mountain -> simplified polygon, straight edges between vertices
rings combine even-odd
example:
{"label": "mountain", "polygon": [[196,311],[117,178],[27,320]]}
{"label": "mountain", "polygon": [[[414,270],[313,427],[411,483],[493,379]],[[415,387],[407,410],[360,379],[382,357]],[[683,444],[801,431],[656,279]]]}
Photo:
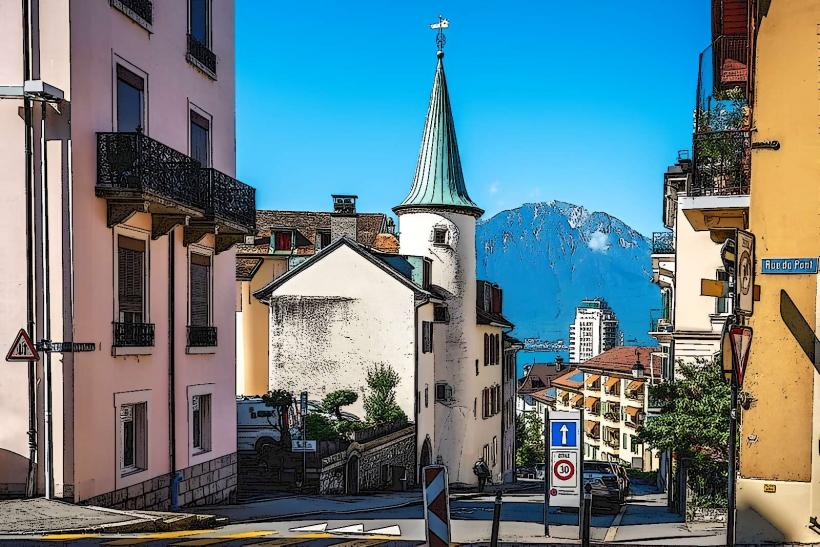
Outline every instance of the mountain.
{"label": "mountain", "polygon": [[648,336],[649,310],[660,307],[659,288],[651,283],[650,241],[617,218],[602,212],[590,212],[583,207],[563,202],[526,203],[515,209],[503,211],[477,225],[477,277],[499,283],[504,291],[504,313],[516,326],[513,335],[519,338],[536,338],[549,341],[568,340],[569,325],[574,319],[575,308],[584,298],[601,297],[606,299],[617,315],[627,343],[632,339],[654,345],[652,338]]}

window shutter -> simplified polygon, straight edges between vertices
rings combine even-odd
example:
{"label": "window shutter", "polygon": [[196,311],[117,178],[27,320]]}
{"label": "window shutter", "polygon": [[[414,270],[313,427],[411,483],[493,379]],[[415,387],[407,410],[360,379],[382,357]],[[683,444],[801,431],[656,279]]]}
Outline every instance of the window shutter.
{"label": "window shutter", "polygon": [[145,242],[143,241],[119,235],[118,242],[118,293],[120,321],[138,323],[143,322],[144,305],[145,249]]}
{"label": "window shutter", "polygon": [[190,324],[193,326],[205,326],[209,325],[210,283],[210,258],[206,256],[197,254],[191,254],[190,275]]}
{"label": "window shutter", "polygon": [[147,403],[134,404],[134,433],[135,455],[135,466],[140,469],[147,469],[147,441],[148,437],[147,430]]}
{"label": "window shutter", "polygon": [[202,437],[202,450],[211,450],[211,395],[200,396],[201,433]]}
{"label": "window shutter", "polygon": [[484,366],[488,365],[489,361],[489,341],[488,336],[485,332],[484,337]]}

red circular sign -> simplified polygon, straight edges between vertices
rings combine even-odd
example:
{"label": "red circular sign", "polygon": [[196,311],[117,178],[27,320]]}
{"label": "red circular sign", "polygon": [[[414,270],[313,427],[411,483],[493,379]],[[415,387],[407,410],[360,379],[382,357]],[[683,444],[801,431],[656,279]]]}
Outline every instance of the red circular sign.
{"label": "red circular sign", "polygon": [[550,496],[556,496],[558,492],[557,493],[557,489],[553,488],[550,491]]}
{"label": "red circular sign", "polygon": [[558,479],[563,480],[569,480],[573,476],[575,472],[575,468],[571,461],[566,459],[560,459],[555,462],[553,469],[554,474]]}

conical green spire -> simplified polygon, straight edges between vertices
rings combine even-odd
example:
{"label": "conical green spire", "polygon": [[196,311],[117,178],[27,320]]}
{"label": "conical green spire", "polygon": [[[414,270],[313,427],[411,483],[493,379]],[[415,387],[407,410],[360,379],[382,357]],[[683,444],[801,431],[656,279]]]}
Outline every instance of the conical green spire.
{"label": "conical green spire", "polygon": [[397,214],[412,209],[447,209],[479,217],[484,213],[469,197],[464,180],[457,143],[443,63],[443,51],[438,51],[438,61],[415,174],[411,190],[402,203],[393,209]]}

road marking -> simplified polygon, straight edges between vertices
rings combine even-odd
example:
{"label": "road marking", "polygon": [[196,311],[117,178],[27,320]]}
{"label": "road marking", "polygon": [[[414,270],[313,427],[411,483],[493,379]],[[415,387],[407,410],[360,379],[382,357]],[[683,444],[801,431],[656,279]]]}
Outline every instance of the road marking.
{"label": "road marking", "polygon": [[383,545],[387,543],[387,541],[378,541],[370,539],[361,539],[359,540],[354,540],[348,541],[341,543],[333,544],[332,547],[359,547],[374,546]]}
{"label": "road marking", "polygon": [[605,543],[614,541],[616,534],[617,536],[618,529],[625,513],[628,504],[621,505],[619,512],[613,520],[610,526],[607,531],[604,541]]}
{"label": "road marking", "polygon": [[328,522],[300,527],[290,529],[291,532],[324,532],[327,527]]}
{"label": "road marking", "polygon": [[48,541],[69,541],[90,538],[94,538],[99,537],[99,534],[87,534],[78,533],[74,534],[52,534],[46,535],[40,538],[41,540]]}
{"label": "road marking", "polygon": [[[276,539],[257,543],[249,544],[245,547],[283,547],[300,545],[306,543],[306,540],[302,538],[283,538],[281,539]],[[316,539],[323,539],[330,536],[329,535],[322,538],[313,538]]]}
{"label": "road marking", "polygon": [[175,546],[187,546],[191,547],[212,545],[234,540],[247,539],[276,535],[279,532],[273,531],[253,531],[249,532],[245,532],[229,534],[222,534],[207,538],[203,538],[174,543]]}
{"label": "road marking", "polygon": [[194,531],[182,531],[164,532],[144,534],[139,536],[115,540],[104,543],[102,545],[116,546],[129,545],[135,545],[163,539],[174,539],[188,536],[205,534],[213,530],[198,530]]}
{"label": "road marking", "polygon": [[401,528],[397,525],[390,526],[369,530],[363,533],[385,536],[401,536]]}
{"label": "road marking", "polygon": [[335,534],[359,534],[364,533],[364,525],[360,523],[358,524],[344,526],[339,528],[331,529],[327,530],[328,533]]}

